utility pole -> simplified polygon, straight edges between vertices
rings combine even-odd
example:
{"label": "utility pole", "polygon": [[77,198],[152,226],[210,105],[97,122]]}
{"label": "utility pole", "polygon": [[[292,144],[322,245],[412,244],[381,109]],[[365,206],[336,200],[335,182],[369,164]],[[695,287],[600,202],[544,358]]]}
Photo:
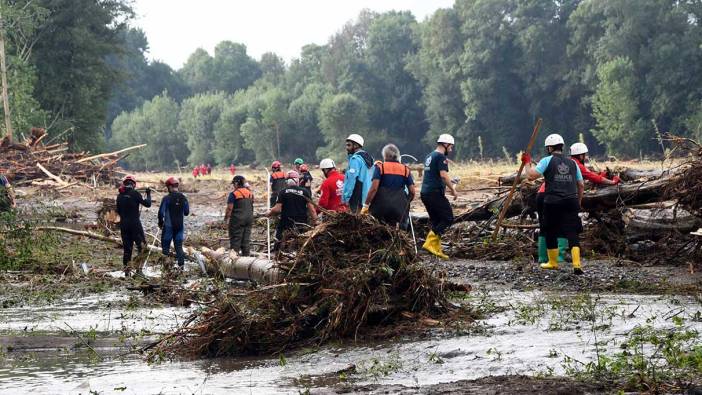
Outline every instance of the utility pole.
{"label": "utility pole", "polygon": [[13,138],[13,131],[11,121],[7,80],[6,60],[5,56],[4,33],[4,25],[1,12],[1,6],[0,9],[0,69],[2,88],[2,94],[5,123],[9,142],[12,142]]}

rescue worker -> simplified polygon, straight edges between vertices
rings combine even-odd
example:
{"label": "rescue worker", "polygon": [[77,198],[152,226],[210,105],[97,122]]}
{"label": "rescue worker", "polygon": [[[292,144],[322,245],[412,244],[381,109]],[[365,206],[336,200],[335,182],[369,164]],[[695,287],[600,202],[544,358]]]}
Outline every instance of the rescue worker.
{"label": "rescue worker", "polygon": [[276,228],[276,234],[275,236],[277,240],[275,248],[277,250],[282,242],[285,231],[291,230],[302,231],[308,222],[315,223],[317,219],[315,208],[311,200],[311,196],[307,190],[299,186],[299,174],[295,171],[290,171],[287,175],[287,187],[281,191],[278,195],[275,206],[271,208],[266,215],[270,217],[276,215],[280,215],[280,219]]}
{"label": "rescue worker", "polygon": [[452,224],[454,219],[451,205],[445,195],[446,188],[448,188],[455,201],[458,196],[453,183],[449,176],[448,157],[453,150],[455,143],[454,137],[449,134],[441,134],[437,140],[437,145],[435,150],[426,157],[424,165],[424,173],[420,196],[430,218],[431,229],[422,248],[442,259],[449,259],[442,249],[441,237]]}
{"label": "rescue worker", "polygon": [[543,206],[543,217],[548,258],[548,262],[540,265],[542,269],[558,270],[558,236],[565,237],[571,250],[573,268],[576,275],[582,274],[579,234],[582,230],[582,223],[579,216],[580,207],[584,190],[584,184],[582,174],[576,163],[563,155],[564,140],[559,134],[550,134],[545,141],[545,146],[549,155],[541,160],[536,167],[532,167],[530,154],[526,153],[522,156],[529,180],[534,180],[543,176],[546,183]]}
{"label": "rescue worker", "polygon": [[126,275],[130,274],[128,264],[131,261],[134,243],[136,244],[139,254],[142,250],[142,244],[146,243],[144,232],[140,218],[140,204],[147,208],[151,206],[151,188],[146,188],[146,200],[136,189],[136,181],[134,177],[130,175],[125,177],[118,191],[119,191],[116,201],[116,210],[120,217],[120,231],[123,247],[123,265]]}
{"label": "rescue worker", "polygon": [[[609,186],[619,184],[622,180],[617,176],[610,180],[603,176],[590,170],[584,165],[587,160],[588,147],[583,143],[578,142],[571,145],[570,150],[571,159],[577,164],[584,179],[589,181],[596,185],[605,185]],[[539,220],[540,234],[538,240],[538,255],[539,263],[544,263],[548,262],[547,249],[546,245],[544,225],[542,220],[543,216],[543,205],[546,183],[543,182],[537,194],[537,212],[539,216]],[[558,241],[559,255],[558,262],[561,263],[565,261],[565,253],[568,248],[568,240],[559,236]]]}
{"label": "rescue worker", "polygon": [[299,166],[300,170],[300,186],[308,190],[311,195],[311,190],[313,178],[310,172],[309,173],[309,168],[307,164],[303,164]]}
{"label": "rescue worker", "polygon": [[286,177],[281,168],[281,162],[276,160],[272,163],[271,167],[272,171],[270,176],[271,192],[269,204],[269,208],[273,207],[276,203],[278,194],[286,187]]}
{"label": "rescue worker", "polygon": [[0,173],[0,213],[5,212],[9,212],[11,209],[16,207],[16,202],[13,189],[8,178],[4,175]]}
{"label": "rescue worker", "polygon": [[164,255],[169,256],[171,242],[173,242],[176,252],[178,266],[181,270],[184,268],[185,256],[183,249],[184,233],[184,216],[188,216],[190,212],[187,198],[183,194],[179,192],[179,181],[174,177],[169,177],[165,183],[169,193],[163,199],[160,206],[158,214],[158,226],[162,230],[161,243],[162,250]]}
{"label": "rescue worker", "polygon": [[366,200],[372,181],[372,172],[373,158],[367,152],[363,150],[364,138],[357,134],[352,134],[347,137],[345,144],[348,156],[348,167],[345,174],[342,202],[347,205],[353,213],[358,213]]}
{"label": "rescue worker", "polygon": [[194,178],[197,178],[199,174],[199,167],[197,166],[196,165],[193,169],[192,174]]}
{"label": "rescue worker", "polygon": [[382,150],[383,162],[375,165],[372,184],[367,196],[366,202],[361,212],[363,214],[370,212],[371,215],[380,221],[394,227],[399,225],[407,214],[409,205],[415,196],[415,186],[410,170],[407,166],[400,163],[400,150],[393,144],[388,144]]}
{"label": "rescue worker", "polygon": [[603,176],[588,169],[585,165],[586,161],[587,161],[588,147],[583,143],[578,142],[571,145],[570,150],[571,159],[578,165],[584,179],[589,181],[597,185],[604,185],[609,186],[618,184],[622,181],[617,175],[610,180]]}
{"label": "rescue worker", "polygon": [[335,162],[329,158],[325,158],[320,163],[320,168],[325,178],[320,188],[321,192],[319,200],[319,206],[330,211],[346,211],[346,207],[342,203],[342,198],[344,182],[344,175],[339,172],[336,168]]}
{"label": "rescue worker", "polygon": [[253,194],[246,186],[246,181],[243,176],[237,175],[232,179],[233,191],[228,194],[225,222],[228,226],[230,242],[230,248],[242,256],[250,256],[250,249],[251,233],[254,217],[254,198]]}
{"label": "rescue worker", "polygon": [[304,160],[301,158],[296,158],[293,163],[296,171],[299,173],[301,173],[301,167],[304,163]]}
{"label": "rescue worker", "polygon": [[206,167],[206,169],[207,175],[211,175],[212,169],[212,167],[210,163],[208,163]]}
{"label": "rescue worker", "polygon": [[236,168],[234,164],[232,162],[229,167],[229,169],[230,175],[234,176],[236,172]]}

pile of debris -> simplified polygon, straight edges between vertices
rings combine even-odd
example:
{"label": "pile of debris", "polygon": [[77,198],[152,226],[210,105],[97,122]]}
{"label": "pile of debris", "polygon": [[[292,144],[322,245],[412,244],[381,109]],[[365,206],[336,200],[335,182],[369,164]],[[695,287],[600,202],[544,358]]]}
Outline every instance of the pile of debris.
{"label": "pile of debris", "polygon": [[427,323],[443,317],[457,309],[447,299],[448,291],[468,291],[469,287],[447,283],[443,274],[432,272],[420,263],[406,234],[380,224],[370,217],[342,213],[329,215],[323,223],[297,238],[292,238],[286,249],[295,253],[279,253],[277,267],[279,274],[277,283],[250,291],[243,295],[239,292],[221,296],[212,306],[194,315],[176,332],[162,339],[150,348],[153,355],[177,355],[191,357],[207,357],[249,355],[269,355],[282,352],[288,349],[320,344],[332,339],[354,338],[375,328],[400,322]]}
{"label": "pile of debris", "polygon": [[[702,239],[689,233],[702,226],[702,146],[692,140],[669,136],[665,140],[672,145],[678,157],[666,170],[649,170],[619,169],[619,173],[626,182],[620,185],[586,190],[582,203],[584,232],[581,237],[586,254],[595,253],[628,259],[638,262],[658,264],[681,264],[702,262]],[[522,180],[518,193],[507,210],[506,218],[513,218],[511,223],[503,223],[497,245],[490,238],[495,228],[497,214],[506,200],[506,196],[496,196],[457,216],[456,223],[462,224],[462,231],[451,231],[445,239],[449,244],[450,252],[456,256],[467,258],[508,260],[528,257],[535,253],[535,233],[538,228],[536,213],[536,193],[540,184]],[[502,183],[512,182],[517,176],[513,175],[501,178]]]}
{"label": "pile of debris", "polygon": [[95,155],[89,155],[84,152],[70,152],[68,143],[60,143],[43,145],[47,135],[44,129],[32,128],[30,138],[22,143],[10,143],[5,138],[0,145],[0,168],[5,169],[10,179],[17,185],[27,184],[55,186],[61,188],[66,188],[73,185],[82,184],[94,185],[100,182],[108,183],[114,181],[114,172],[118,161],[126,157],[131,150],[143,147],[143,145],[128,148],[114,152]]}

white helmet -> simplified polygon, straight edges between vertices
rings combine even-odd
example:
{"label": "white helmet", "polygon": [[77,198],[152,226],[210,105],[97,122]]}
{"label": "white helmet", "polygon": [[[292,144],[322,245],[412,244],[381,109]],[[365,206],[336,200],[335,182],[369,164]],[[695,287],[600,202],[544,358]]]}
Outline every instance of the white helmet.
{"label": "white helmet", "polygon": [[355,143],[362,147],[364,146],[364,141],[363,137],[357,134],[352,134],[347,137],[346,141],[350,141]]}
{"label": "white helmet", "polygon": [[328,158],[326,158],[322,160],[319,165],[320,169],[331,169],[336,167],[335,164],[335,163],[332,159]]}
{"label": "white helmet", "polygon": [[570,155],[579,155],[588,153],[588,147],[583,143],[577,142],[579,143],[574,143],[570,148]]}
{"label": "white helmet", "polygon": [[437,143],[440,144],[448,144],[455,145],[455,142],[454,137],[449,134],[441,134],[437,140]]}
{"label": "white helmet", "polygon": [[550,134],[545,140],[545,147],[554,146],[559,144],[564,145],[564,139],[558,134]]}

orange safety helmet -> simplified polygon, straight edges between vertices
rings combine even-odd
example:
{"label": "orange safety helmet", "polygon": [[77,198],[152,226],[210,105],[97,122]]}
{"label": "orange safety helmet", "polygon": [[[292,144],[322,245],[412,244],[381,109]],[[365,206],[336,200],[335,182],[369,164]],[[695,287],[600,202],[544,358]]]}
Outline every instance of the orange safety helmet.
{"label": "orange safety helmet", "polygon": [[308,172],[309,170],[309,168],[307,164],[302,164],[300,167],[300,171],[304,172]]}

